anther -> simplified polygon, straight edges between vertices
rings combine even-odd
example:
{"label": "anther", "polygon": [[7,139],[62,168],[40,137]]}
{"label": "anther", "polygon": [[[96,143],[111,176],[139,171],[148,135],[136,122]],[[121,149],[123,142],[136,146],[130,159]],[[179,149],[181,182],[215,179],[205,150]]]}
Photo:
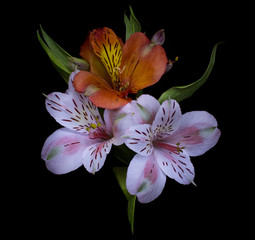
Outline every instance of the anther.
{"label": "anther", "polygon": [[90,125],[92,129],[98,128],[97,127],[97,125],[93,123]]}
{"label": "anther", "polygon": [[166,73],[173,67],[173,63],[177,62],[179,59],[179,58],[180,57],[176,56],[174,61],[173,61],[170,59],[169,59],[167,64],[166,67],[165,73]]}

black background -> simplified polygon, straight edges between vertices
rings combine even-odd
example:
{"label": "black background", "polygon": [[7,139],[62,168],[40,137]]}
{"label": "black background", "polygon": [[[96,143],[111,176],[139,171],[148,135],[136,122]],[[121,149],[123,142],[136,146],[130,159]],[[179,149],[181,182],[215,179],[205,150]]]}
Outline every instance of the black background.
{"label": "black background", "polygon": [[[181,185],[168,177],[163,193],[154,201],[148,204],[140,204],[137,200],[135,212],[135,232],[133,239],[143,239],[154,236],[170,239],[175,237],[182,239],[189,237],[220,237],[241,232],[240,224],[242,211],[237,200],[243,188],[234,169],[235,141],[232,128],[237,124],[233,119],[237,106],[232,102],[236,97],[233,89],[233,72],[236,65],[237,44],[235,36],[241,34],[239,26],[239,18],[242,14],[242,10],[221,1],[174,1],[170,2],[152,1],[106,1],[102,2],[92,1],[73,1],[56,3],[48,2],[32,3],[20,6],[26,10],[21,12],[15,24],[19,27],[19,18],[21,26],[15,32],[19,39],[15,38],[14,53],[20,60],[19,65],[22,66],[21,77],[15,76],[19,84],[20,99],[15,105],[19,114],[19,125],[23,126],[19,131],[19,156],[8,176],[8,180],[16,179],[9,188],[12,201],[8,217],[7,224],[18,226],[17,230],[21,235],[35,237],[62,237],[90,239],[92,235],[97,239],[102,237],[112,239],[132,239],[126,212],[127,202],[119,187],[112,171],[112,166],[120,165],[117,161],[108,158],[103,168],[94,176],[88,173],[84,167],[65,175],[55,175],[48,171],[40,157],[41,149],[46,138],[61,126],[49,115],[45,108],[43,93],[48,94],[54,91],[65,92],[67,85],[51,64],[46,54],[39,44],[36,34],[40,24],[49,35],[71,55],[79,57],[79,50],[89,31],[95,28],[107,26],[124,40],[125,36],[124,13],[131,5],[138,20],[149,38],[158,30],[165,29],[166,39],[164,45],[168,58],[174,59],[177,55],[179,59],[170,72],[163,76],[157,84],[143,91],[158,98],[161,93],[172,86],[189,84],[201,77],[207,66],[213,46],[220,41],[225,42],[218,47],[215,66],[206,84],[190,98],[180,103],[182,111],[205,110],[215,116],[222,134],[217,145],[205,154],[191,159],[195,167],[196,174],[195,181],[198,187]],[[9,234],[16,234],[15,230]]]}

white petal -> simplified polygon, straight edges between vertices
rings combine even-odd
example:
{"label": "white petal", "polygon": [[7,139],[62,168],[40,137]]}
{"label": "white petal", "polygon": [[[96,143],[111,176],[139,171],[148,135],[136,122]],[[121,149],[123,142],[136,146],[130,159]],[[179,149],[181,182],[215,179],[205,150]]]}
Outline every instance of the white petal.
{"label": "white petal", "polygon": [[152,124],[152,131],[154,135],[155,135],[157,139],[162,139],[167,137],[170,135],[172,135],[175,130],[179,127],[181,115],[181,110],[179,104],[174,100],[167,101],[169,100],[165,101],[164,101],[160,107]]}
{"label": "white petal", "polygon": [[73,95],[75,94],[79,94],[79,93],[75,91],[75,89],[73,85],[74,77],[78,72],[79,72],[81,71],[77,70],[73,72],[72,72],[69,77],[68,88],[69,89],[65,92],[70,95],[73,94]]}
{"label": "white petal", "polygon": [[104,119],[107,126],[107,121],[114,124],[108,124],[112,127],[114,138],[115,138],[114,143],[116,145],[120,145],[124,143],[125,139],[122,138],[128,128],[137,125],[146,123],[151,124],[154,119],[157,112],[160,106],[159,102],[153,97],[149,95],[141,95],[136,101],[134,100],[127,104],[123,107],[118,109],[112,110],[105,110],[105,114]]}
{"label": "white petal", "polygon": [[[125,139],[121,137],[125,134],[125,133],[128,128],[139,123],[135,122],[135,124],[133,124],[133,117],[131,113],[126,113],[121,109],[115,110],[111,110],[105,109],[104,113],[104,117],[106,128],[111,130],[114,137],[114,145],[120,145],[124,143],[125,141]],[[127,109],[125,108],[131,105],[128,104],[123,108]]]}
{"label": "white petal", "polygon": [[147,203],[152,201],[160,195],[165,185],[166,177],[164,173],[163,173],[158,165],[153,153],[149,156],[143,156],[136,154],[130,163],[127,172],[127,176],[126,183],[127,189],[131,195],[136,195],[141,203]]}
{"label": "white petal", "polygon": [[70,130],[65,128],[61,128],[48,137],[43,146],[41,155],[42,159],[46,161],[46,167],[52,172],[56,174],[64,174],[74,170],[81,166],[83,162],[83,152],[86,147],[94,143],[94,140],[92,140],[86,135],[74,132]]}
{"label": "white petal", "polygon": [[101,169],[104,164],[107,155],[110,151],[112,146],[113,140],[114,139],[111,139],[106,141],[100,140],[102,139],[97,139],[97,141],[100,141],[86,148],[83,154],[84,163],[83,161],[83,163],[88,172],[93,173],[93,174]]}
{"label": "white petal", "polygon": [[174,153],[173,151],[169,151],[165,149],[161,149],[155,148],[154,152],[158,163],[162,171],[169,177],[176,180],[178,182],[182,184],[187,184],[191,183],[195,184],[193,180],[195,175],[194,170],[194,168],[186,151],[184,150],[178,153]]}
{"label": "white petal", "polygon": [[220,131],[217,127],[217,121],[212,115],[207,112],[203,111],[195,111],[189,112],[184,114],[181,119],[181,123],[177,131],[172,135],[168,140],[176,144],[178,141],[181,145],[185,146],[185,150],[187,151],[190,156],[197,156],[203,154],[210,149],[215,146],[219,139],[220,135]]}
{"label": "white petal", "polygon": [[113,128],[114,120],[112,114],[113,110],[105,109],[104,112],[104,121],[107,132],[112,136],[113,134]]}
{"label": "white petal", "polygon": [[139,123],[143,123],[152,124],[152,123],[155,118],[156,114],[158,111],[160,107],[160,103],[153,97],[149,95],[143,94],[145,95],[141,95],[137,100],[136,109],[137,107],[137,114],[141,116],[141,119]]}
{"label": "white petal", "polygon": [[153,142],[151,130],[151,125],[147,124],[140,124],[142,125],[137,125],[129,128],[126,132],[126,135],[127,139],[125,143],[130,149],[139,154],[145,156],[149,155],[153,151],[153,147],[152,140]]}
{"label": "white petal", "polygon": [[102,126],[103,122],[97,109],[89,100],[89,99],[81,94],[67,94],[55,92],[48,95],[46,99],[46,108],[51,115],[58,122],[63,126],[75,131],[87,134],[91,129],[91,124],[95,124],[93,126],[97,126],[98,122],[100,122],[100,126]]}

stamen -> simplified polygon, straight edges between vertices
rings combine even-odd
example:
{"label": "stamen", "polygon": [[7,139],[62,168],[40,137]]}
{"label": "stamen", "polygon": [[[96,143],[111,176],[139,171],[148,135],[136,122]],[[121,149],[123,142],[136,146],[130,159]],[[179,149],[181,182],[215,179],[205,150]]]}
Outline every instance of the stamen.
{"label": "stamen", "polygon": [[96,129],[97,127],[97,125],[93,123],[90,125],[92,129]]}
{"label": "stamen", "polygon": [[117,70],[120,75],[125,69],[126,67],[126,64],[122,69],[118,67],[115,67],[114,69],[115,73]]}
{"label": "stamen", "polygon": [[181,147],[180,148],[180,143],[179,141],[176,145],[176,148],[179,154],[183,152],[182,148],[183,149],[185,149],[185,146]]}
{"label": "stamen", "polygon": [[180,57],[176,56],[174,61],[173,61],[170,59],[169,59],[167,64],[166,67],[165,73],[166,73],[173,67],[173,63],[177,62],[179,59],[179,58]]}
{"label": "stamen", "polygon": [[129,86],[129,82],[128,82],[124,84],[120,82],[119,74],[120,74],[125,70],[126,66],[126,64],[123,68],[117,67],[116,66],[113,70],[113,74],[111,75],[112,81],[113,86],[115,90],[122,92],[124,92],[128,87]]}
{"label": "stamen", "polygon": [[124,83],[126,84],[121,83],[117,84],[119,85],[118,90],[122,92],[123,92],[128,88],[129,84],[129,82]]}

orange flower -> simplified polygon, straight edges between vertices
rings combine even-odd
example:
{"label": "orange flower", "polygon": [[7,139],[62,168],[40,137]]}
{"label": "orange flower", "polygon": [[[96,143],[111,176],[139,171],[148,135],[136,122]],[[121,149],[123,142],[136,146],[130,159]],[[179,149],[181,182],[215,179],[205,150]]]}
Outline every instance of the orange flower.
{"label": "orange flower", "polygon": [[141,32],[135,33],[130,37],[124,45],[121,39],[117,37],[111,29],[105,27],[102,29],[97,29],[92,31],[87,39],[81,47],[80,55],[90,63],[90,72],[84,71],[78,72],[74,78],[74,86],[77,92],[82,92],[98,107],[113,109],[123,106],[132,100],[127,94],[135,94],[139,90],[155,84],[165,72],[167,61],[166,53],[162,47],[153,43]]}

